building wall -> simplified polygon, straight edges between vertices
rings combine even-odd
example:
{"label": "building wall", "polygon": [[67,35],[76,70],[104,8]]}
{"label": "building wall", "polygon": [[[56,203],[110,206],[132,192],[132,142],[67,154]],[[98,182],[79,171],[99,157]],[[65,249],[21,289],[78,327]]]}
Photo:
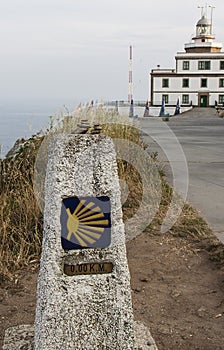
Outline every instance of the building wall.
{"label": "building wall", "polygon": [[[219,94],[207,91],[193,92],[192,91],[188,93],[180,93],[178,92],[169,94],[169,102],[165,104],[167,105],[165,106],[174,106],[177,102],[178,97],[181,105],[182,106],[186,106],[186,107],[191,105],[196,106],[200,105],[199,98],[201,93],[203,95],[208,95],[208,106],[216,106],[216,100],[218,104],[219,102]],[[162,95],[159,93],[155,93],[154,96],[154,101],[153,106],[157,106],[161,105],[162,101]],[[183,102],[184,95],[188,95],[188,102]],[[224,94],[224,90],[222,94],[223,96]]]}
{"label": "building wall", "polygon": [[[220,80],[224,80],[224,69],[220,69],[220,61],[224,61],[224,53],[214,54],[197,54],[191,55],[182,53],[176,56],[176,71],[172,70],[165,71],[161,70],[152,70],[151,75],[151,101],[153,106],[160,105],[164,95],[168,95],[168,101],[166,101],[166,105],[175,105],[179,97],[181,105],[192,105],[196,106],[200,105],[200,100],[201,96],[206,96],[206,104],[209,106],[213,106],[217,103],[221,103],[219,99],[224,99],[221,95],[224,95],[224,86],[220,86]],[[210,69],[206,69],[200,70],[198,66],[198,61],[210,61]],[[183,61],[189,61],[189,70],[183,70]],[[187,87],[182,83],[188,79],[189,84]],[[163,85],[164,80],[168,81],[168,87]],[[207,83],[203,88],[203,82],[205,83],[205,79]]]}
{"label": "building wall", "polygon": [[[190,72],[191,74],[200,72],[203,73],[209,73],[218,74],[223,73],[224,75],[224,69],[220,69],[220,61],[224,61],[224,53],[222,53],[218,55],[214,54],[208,55],[204,55],[198,54],[193,56],[191,55],[186,54],[178,55],[176,57],[176,71],[179,73],[186,73]],[[211,65],[210,70],[203,70],[203,71],[198,69],[198,61],[204,61],[210,61]],[[189,61],[190,66],[188,71],[183,69],[183,61]]]}

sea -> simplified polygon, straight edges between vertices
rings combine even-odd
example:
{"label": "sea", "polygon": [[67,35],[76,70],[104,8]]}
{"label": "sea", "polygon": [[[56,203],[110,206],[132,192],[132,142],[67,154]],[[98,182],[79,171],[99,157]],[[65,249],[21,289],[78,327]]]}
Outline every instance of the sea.
{"label": "sea", "polygon": [[[44,133],[51,123],[51,116],[56,121],[57,119],[74,112],[79,104],[85,105],[91,102],[83,99],[53,99],[55,100],[41,101],[31,101],[27,102],[17,101],[0,102],[0,158],[3,159],[18,139],[23,138],[27,139],[40,132],[41,131]],[[129,115],[129,106],[124,107],[121,103],[119,107],[119,113],[122,115]],[[139,117],[143,115],[145,107],[135,107],[135,112]],[[107,107],[111,109],[111,106]]]}
{"label": "sea", "polygon": [[54,102],[25,103],[19,102],[14,102],[10,101],[10,102],[0,104],[0,158],[3,159],[11,148],[12,148],[17,139],[24,138],[29,138],[34,135],[41,131],[46,131],[50,124],[51,116],[55,119],[64,115],[68,114],[69,111],[75,110],[79,102],[75,101],[70,101],[66,103]]}

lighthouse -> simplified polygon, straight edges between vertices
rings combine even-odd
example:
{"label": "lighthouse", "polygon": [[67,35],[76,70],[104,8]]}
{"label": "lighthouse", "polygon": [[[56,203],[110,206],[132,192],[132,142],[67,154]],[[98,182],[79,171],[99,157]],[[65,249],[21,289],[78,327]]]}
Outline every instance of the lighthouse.
{"label": "lighthouse", "polygon": [[216,42],[214,42],[215,37],[213,33],[212,22],[212,9],[211,12],[211,17],[207,19],[206,12],[208,11],[204,12],[203,13],[204,9],[202,6],[202,16],[199,20],[196,25],[196,35],[192,38],[192,42],[190,43],[185,44],[185,51],[188,53],[212,53],[221,52],[222,48],[222,43]]}
{"label": "lighthouse", "polygon": [[151,105],[156,106],[161,106],[161,101],[165,101],[166,106],[175,106],[178,99],[183,107],[193,106],[204,107],[210,107],[218,104],[223,105],[224,101],[224,55],[221,42],[216,42],[213,32],[213,11],[214,7],[210,6],[210,16],[208,16],[208,7],[201,7],[201,16],[196,24],[195,33],[190,42],[184,44],[184,52],[177,52],[175,57],[176,65],[176,69],[165,69],[159,68],[151,70]]}

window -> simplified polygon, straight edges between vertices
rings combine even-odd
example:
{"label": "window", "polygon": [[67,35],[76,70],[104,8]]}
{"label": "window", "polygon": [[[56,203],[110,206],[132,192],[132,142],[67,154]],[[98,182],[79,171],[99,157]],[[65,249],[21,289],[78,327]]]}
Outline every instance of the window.
{"label": "window", "polygon": [[219,95],[219,104],[223,104],[224,102],[224,95]]}
{"label": "window", "polygon": [[182,82],[182,86],[185,88],[188,88],[189,86],[189,79],[184,78]]}
{"label": "window", "polygon": [[208,61],[199,61],[198,64],[198,69],[201,70],[210,70],[211,65],[210,63],[212,62]]}
{"label": "window", "polygon": [[220,61],[220,70],[224,70],[224,61]]}
{"label": "window", "polygon": [[168,88],[169,86],[169,79],[163,79],[162,82],[162,87],[164,88]]}
{"label": "window", "polygon": [[201,87],[203,88],[207,87],[207,79],[203,78],[202,80],[201,78]]}
{"label": "window", "polygon": [[183,70],[189,70],[190,66],[190,62],[188,61],[183,61]]}
{"label": "window", "polygon": [[189,95],[183,95],[182,98],[182,104],[189,104]]}
{"label": "window", "polygon": [[219,87],[224,87],[224,79],[222,78],[220,79],[219,80]]}
{"label": "window", "polygon": [[169,100],[169,99],[168,95],[162,95],[162,100],[164,100],[165,104],[168,104]]}

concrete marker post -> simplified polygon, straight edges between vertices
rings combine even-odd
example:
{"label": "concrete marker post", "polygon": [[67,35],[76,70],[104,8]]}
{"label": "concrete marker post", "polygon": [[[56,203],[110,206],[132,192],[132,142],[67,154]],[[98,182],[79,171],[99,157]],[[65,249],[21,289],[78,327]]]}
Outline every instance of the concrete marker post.
{"label": "concrete marker post", "polygon": [[[130,279],[126,255],[125,237],[121,206],[119,183],[117,172],[116,156],[112,140],[102,135],[63,135],[57,136],[51,141],[49,149],[49,159],[45,185],[45,203],[43,244],[40,271],[38,285],[38,295],[35,326],[35,350],[116,350],[136,350],[133,315],[131,299]],[[98,220],[99,226],[94,222]]]}

